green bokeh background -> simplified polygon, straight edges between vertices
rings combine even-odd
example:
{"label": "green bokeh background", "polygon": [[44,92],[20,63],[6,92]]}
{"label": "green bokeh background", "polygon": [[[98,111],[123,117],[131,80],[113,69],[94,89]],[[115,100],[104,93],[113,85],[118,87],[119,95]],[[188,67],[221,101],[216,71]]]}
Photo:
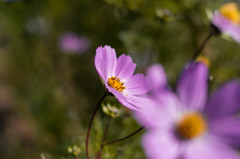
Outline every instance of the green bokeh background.
{"label": "green bokeh background", "polygon": [[[78,158],[85,159],[85,136],[90,117],[98,101],[105,92],[94,66],[95,49],[99,46],[109,45],[116,49],[117,55],[129,54],[137,65],[137,72],[145,72],[148,66],[155,63],[161,63],[164,67],[168,76],[169,84],[173,86],[181,70],[197,48],[210,31],[210,19],[209,15],[227,1],[217,0],[134,0],[22,0],[11,2],[0,1],[0,158],[7,159],[23,158],[28,159],[69,159],[77,157],[68,152],[68,147],[75,145],[79,148]],[[210,74],[212,78],[210,85],[210,93],[222,83],[232,79],[240,77],[240,45],[229,38],[220,36],[212,38],[202,52],[210,61]],[[144,131],[128,140],[114,145],[106,146],[103,152],[103,158],[128,159],[138,159],[145,158],[141,145],[141,136]],[[107,140],[115,139],[126,135],[140,127],[132,118],[130,113],[117,103],[115,99],[108,97],[103,102],[117,105],[122,112],[118,117],[112,119]],[[91,42],[91,46],[86,52],[79,54],[64,53],[58,46],[58,41],[62,34],[71,31],[79,35],[88,37]],[[99,147],[104,126],[110,117],[100,110],[94,123],[90,139],[90,153],[93,158]]]}

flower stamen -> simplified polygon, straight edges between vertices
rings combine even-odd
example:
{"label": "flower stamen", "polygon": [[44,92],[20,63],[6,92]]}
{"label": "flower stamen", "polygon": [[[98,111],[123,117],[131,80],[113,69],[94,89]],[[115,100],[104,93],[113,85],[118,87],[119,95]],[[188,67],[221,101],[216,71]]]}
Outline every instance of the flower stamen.
{"label": "flower stamen", "polygon": [[206,123],[204,119],[201,114],[195,113],[189,113],[191,114],[187,114],[180,120],[181,121],[177,123],[176,128],[176,132],[179,138],[183,139],[184,140],[189,140],[201,135],[202,134],[206,131]]}
{"label": "flower stamen", "polygon": [[238,7],[236,3],[235,3],[232,2],[228,3],[224,5],[220,8],[220,13],[226,18],[232,22],[236,24],[239,24],[240,22],[240,13],[238,9]]}
{"label": "flower stamen", "polygon": [[127,87],[124,87],[124,82],[121,82],[120,78],[119,77],[115,77],[113,76],[109,78],[108,79],[108,86],[109,86],[121,92],[123,92],[123,90]]}

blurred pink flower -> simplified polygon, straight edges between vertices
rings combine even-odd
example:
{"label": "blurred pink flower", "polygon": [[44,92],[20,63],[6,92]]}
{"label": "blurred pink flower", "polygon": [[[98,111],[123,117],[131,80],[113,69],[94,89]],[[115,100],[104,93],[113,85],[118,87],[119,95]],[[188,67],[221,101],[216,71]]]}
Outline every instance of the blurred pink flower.
{"label": "blurred pink flower", "polygon": [[71,33],[66,33],[61,36],[58,43],[60,49],[65,52],[74,53],[83,53],[88,50],[89,46],[90,46],[90,42],[88,38],[76,35],[76,34],[69,32]]}
{"label": "blurred pink flower", "polygon": [[239,43],[240,43],[240,12],[239,12],[237,4],[236,4],[232,2],[230,3],[228,3],[222,6],[219,11],[215,11],[215,12],[212,19],[212,24],[220,31],[230,36],[236,41]]}
{"label": "blurred pink flower", "polygon": [[[135,116],[140,123],[144,125],[148,122],[147,129],[147,134],[144,135],[142,143],[146,154],[149,159],[223,159],[240,159],[239,154],[230,146],[240,146],[240,118],[236,117],[240,109],[240,81],[232,81],[224,85],[217,90],[207,102],[207,88],[208,70],[205,64],[199,62],[195,63],[190,63],[183,71],[177,84],[177,93],[175,94],[168,89],[161,89],[166,82],[163,78],[166,77],[161,67],[152,66],[149,73],[155,74],[159,71],[158,76],[162,75],[159,79],[159,84],[155,84],[157,79],[153,79],[154,85],[159,86],[160,90],[153,92],[154,103],[149,103],[147,107],[139,105],[143,108],[141,112],[135,112]],[[150,77],[158,77],[150,75]]]}
{"label": "blurred pink flower", "polygon": [[140,102],[145,103],[148,99],[140,96],[145,94],[149,91],[150,87],[148,81],[144,76],[143,74],[137,74],[133,75],[134,72],[136,67],[136,64],[132,62],[132,58],[130,56],[123,54],[119,57],[117,59],[115,50],[109,46],[104,46],[106,47],[98,47],[96,51],[95,62],[95,66],[97,70],[97,71],[104,83],[108,91],[109,92],[115,96],[121,104],[128,108],[132,110],[139,110],[140,108],[138,106]]}

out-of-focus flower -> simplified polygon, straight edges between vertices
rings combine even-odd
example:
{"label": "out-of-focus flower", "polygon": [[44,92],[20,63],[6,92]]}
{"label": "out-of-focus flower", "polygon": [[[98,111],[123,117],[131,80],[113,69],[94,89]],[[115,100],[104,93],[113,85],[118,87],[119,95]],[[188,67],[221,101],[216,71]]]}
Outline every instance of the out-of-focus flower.
{"label": "out-of-focus flower", "polygon": [[[208,70],[204,63],[199,62],[188,64],[184,70],[178,81],[176,95],[170,91],[154,92],[155,104],[143,107],[145,110],[138,112],[136,117],[141,123],[145,125],[147,120],[151,122],[147,125],[148,132],[143,138],[143,146],[149,159],[177,159],[181,158],[188,159],[200,159],[204,158],[209,159],[240,159],[240,157],[235,150],[233,150],[231,146],[240,146],[240,118],[236,117],[240,109],[240,82],[234,81],[227,83],[218,89],[207,102],[207,84]],[[159,68],[156,67],[155,73]],[[160,79],[161,84],[163,80]]]}
{"label": "out-of-focus flower", "polygon": [[110,46],[107,46],[103,47],[98,47],[96,51],[95,62],[95,66],[97,70],[97,71],[104,83],[107,90],[115,96],[121,104],[128,108],[132,110],[138,110],[139,108],[137,105],[142,102],[143,103],[148,100],[143,97],[140,96],[145,94],[149,91],[150,87],[148,81],[144,76],[143,74],[137,74],[133,75],[133,74],[135,70],[136,64],[132,62],[132,58],[123,54],[118,58],[116,57],[116,53],[114,49],[113,50]]}
{"label": "out-of-focus flower", "polygon": [[215,11],[215,12],[212,19],[212,23],[217,29],[223,33],[228,35],[232,37],[233,39],[239,43],[240,43],[240,13],[237,4],[231,2],[222,6],[219,10],[220,11]]}
{"label": "out-of-focus flower", "polygon": [[64,33],[60,38],[58,42],[58,45],[61,50],[65,52],[72,53],[83,53],[88,50],[89,46],[90,46],[90,42],[88,38],[81,36],[79,36],[74,33],[68,32],[70,33]]}

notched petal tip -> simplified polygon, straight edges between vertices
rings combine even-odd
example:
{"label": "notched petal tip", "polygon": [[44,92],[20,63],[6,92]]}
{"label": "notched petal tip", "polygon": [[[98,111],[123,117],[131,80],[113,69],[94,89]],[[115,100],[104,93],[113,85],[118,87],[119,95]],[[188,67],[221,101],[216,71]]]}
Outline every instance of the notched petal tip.
{"label": "notched petal tip", "polygon": [[101,46],[96,49],[96,53],[94,61],[95,62],[95,66],[97,70],[98,73],[104,81],[106,81],[108,77],[113,75],[115,71],[117,62],[117,59],[115,50],[109,46],[105,45],[104,47]]}

